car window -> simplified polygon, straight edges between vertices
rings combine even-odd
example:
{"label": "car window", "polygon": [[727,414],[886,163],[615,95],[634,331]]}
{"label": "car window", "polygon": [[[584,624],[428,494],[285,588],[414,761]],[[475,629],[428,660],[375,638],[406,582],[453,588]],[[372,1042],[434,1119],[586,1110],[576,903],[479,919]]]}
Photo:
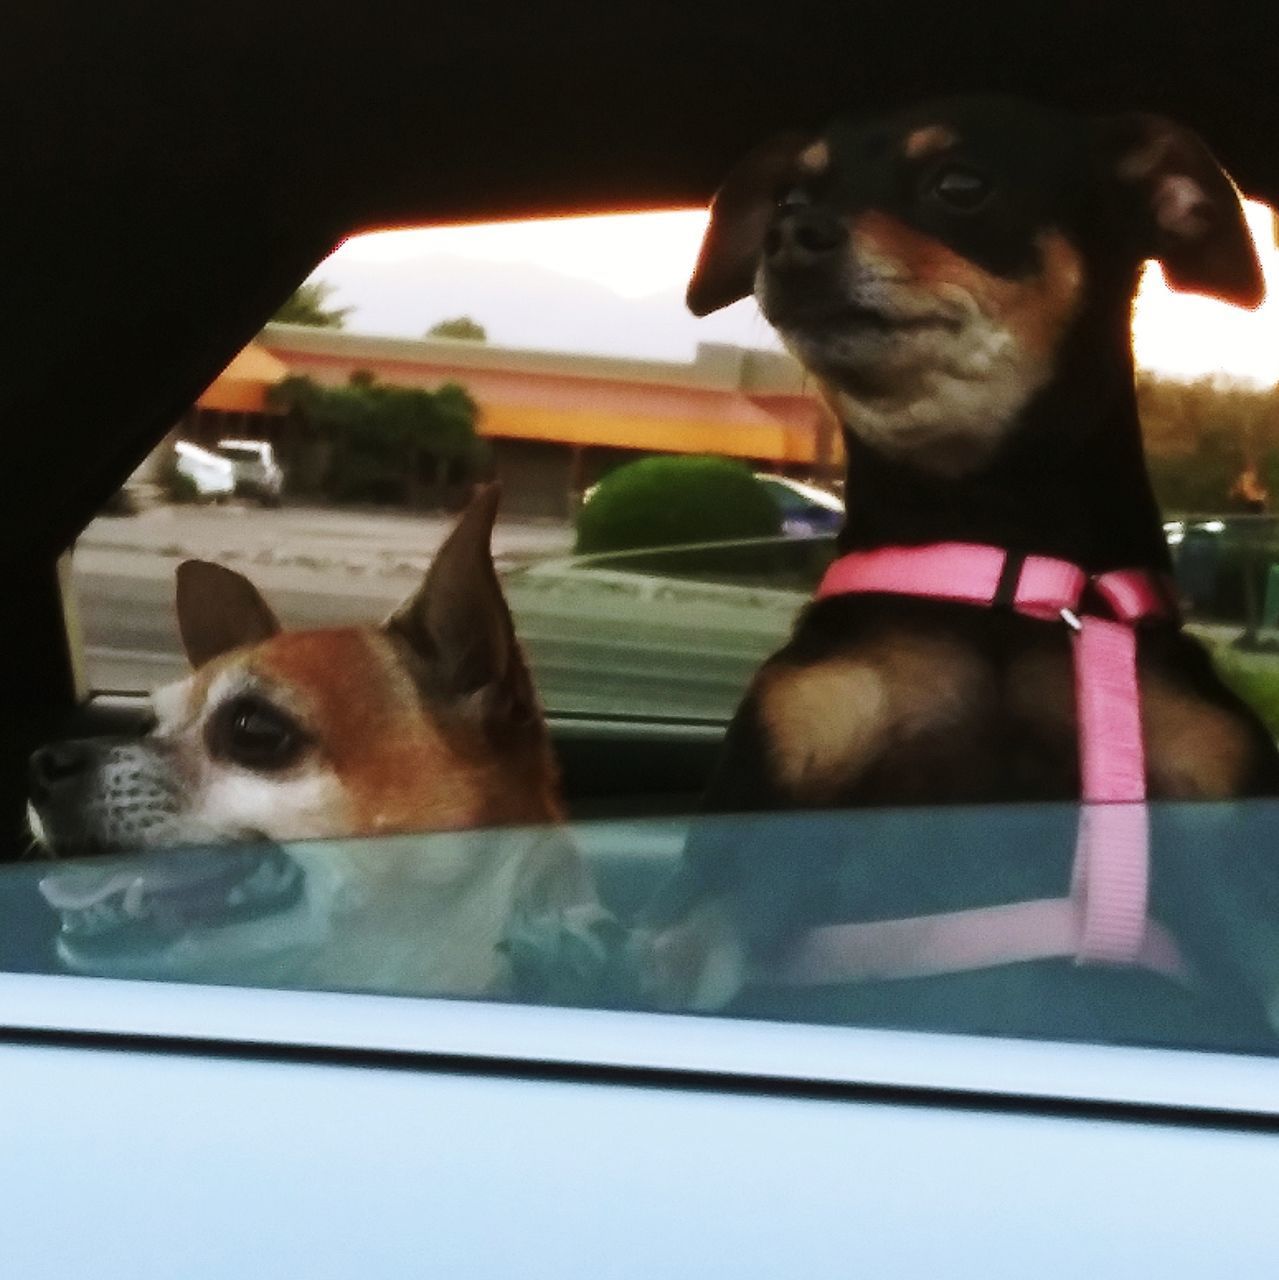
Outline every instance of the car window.
{"label": "car window", "polygon": [[[540,699],[551,716],[722,732],[760,663],[780,646],[836,552],[836,537],[791,480],[838,499],[841,438],[814,386],[775,343],[748,301],[696,325],[684,313],[679,275],[618,277],[604,300],[583,285],[562,245],[533,269],[511,246],[508,227],[465,229],[494,234],[487,259],[468,258],[449,239],[405,248],[406,231],[354,239],[326,261],[212,384],[77,543],[72,564],[90,683],[98,691],[145,692],[188,673],[174,623],[174,570],[189,557],[213,561],[250,577],[290,630],[379,621],[413,593],[469,494],[486,478],[503,485],[494,559]],[[1076,805],[662,819],[631,796],[626,821],[180,853],[6,870],[3,891],[24,906],[24,927],[5,943],[10,965],[45,971],[727,1013],[733,1016],[1270,1052],[1272,990],[1266,827],[1277,815],[1270,804],[1156,806],[1155,911],[1185,962],[1168,1001],[1168,974],[1087,974],[1086,997],[1058,996],[1049,960],[994,996],[945,976],[849,983],[835,977],[748,983],[716,999],[669,991],[656,1002],[631,963],[650,942],[648,906],[670,881],[685,843],[792,850],[822,867],[808,908],[869,925],[907,910],[903,888],[943,913],[1000,907],[980,896],[983,849],[1027,850],[1025,896],[1055,899],[1067,892]],[[1279,733],[1279,542],[1267,478],[1279,461],[1268,390],[1205,373],[1176,342],[1178,305],[1150,276],[1137,307],[1138,394],[1180,602],[1220,669]],[[683,213],[656,220],[563,219],[552,231],[588,260],[597,237],[617,236],[599,263],[635,265],[617,244],[649,244],[648,260],[691,261],[704,215]],[[270,444],[281,474],[246,478],[215,451],[257,457],[225,440]],[[874,894],[843,861],[847,849],[880,850]]]}
{"label": "car window", "polygon": [[[290,627],[376,620],[412,589],[473,481],[496,476],[504,486],[494,550],[546,708],[553,712],[727,720],[753,667],[786,638],[795,612],[832,555],[843,466],[839,434],[812,382],[780,347],[750,299],[699,321],[687,314],[681,295],[706,215],[687,211],[468,228],[413,229],[353,237],[324,262],[200,397],[77,543],[72,567],[90,686],[99,691],[146,691],[186,670],[172,619],[172,572],[183,557],[210,558],[250,573]],[[1254,315],[1173,293],[1151,272],[1135,309],[1142,419],[1183,607],[1228,677],[1279,723],[1279,668],[1270,650],[1279,633],[1279,530],[1269,511],[1279,460],[1266,368],[1271,303]],[[428,392],[406,412],[421,414],[413,447],[395,441],[394,409],[356,429],[361,392]],[[218,473],[216,456],[260,464],[260,447],[272,448],[279,474]],[[1248,216],[1268,267],[1275,255],[1269,211],[1252,204]],[[704,459],[717,457],[735,476],[696,473]],[[769,502],[751,507],[749,473]],[[1186,343],[1185,332],[1213,333],[1213,342]],[[813,491],[836,508],[825,515]]]}
{"label": "car window", "polygon": [[[704,324],[686,313],[681,277],[694,256],[704,214],[692,212],[388,233],[352,238],[322,264],[192,406],[75,546],[73,570],[89,683],[98,692],[147,692],[187,670],[173,617],[174,572],[184,558],[210,559],[250,576],[289,628],[378,621],[411,593],[475,482],[497,477],[504,488],[494,544],[496,562],[544,703],[552,713],[725,721],[755,666],[784,639],[797,607],[832,553],[830,524],[783,525],[777,507],[802,515],[811,504],[786,487],[754,477],[782,471],[830,486],[839,472],[838,444],[819,398],[748,302]],[[588,548],[578,531],[586,509],[604,511],[628,467],[673,462],[675,480],[623,494]],[[280,477],[259,473],[270,449]],[[812,553],[789,545],[817,534]],[[756,504],[743,516],[740,493]]]}
{"label": "car window", "polygon": [[[861,942],[831,925],[821,946],[783,955],[708,997],[669,980],[670,960],[655,960],[654,898],[668,886],[689,839],[746,852],[787,850],[792,865],[803,862],[814,889],[804,909],[819,936],[830,921],[891,920],[905,914],[1007,907],[1008,896],[1067,897],[1078,810],[1075,805],[1034,805],[626,821],[345,841],[177,850],[158,855],[0,868],[0,905],[25,928],[0,939],[0,953],[8,970],[257,987],[510,1000],[529,1003],[721,1014],[728,1017],[1274,1054],[1279,1003],[1279,915],[1273,909],[1272,839],[1279,803],[1152,806],[1153,919],[1174,938],[1185,966],[1178,974],[1102,966],[1081,970],[1069,956],[974,972],[876,979],[864,970]],[[1010,860],[1021,866],[1019,884],[1004,875]]]}

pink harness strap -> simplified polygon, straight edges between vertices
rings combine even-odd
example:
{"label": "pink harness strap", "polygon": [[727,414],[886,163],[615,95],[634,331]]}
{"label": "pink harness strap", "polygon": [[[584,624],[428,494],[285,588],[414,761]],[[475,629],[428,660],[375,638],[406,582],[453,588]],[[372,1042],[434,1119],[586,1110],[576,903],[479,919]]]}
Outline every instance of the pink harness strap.
{"label": "pink harness strap", "polygon": [[[919,547],[894,548],[844,555],[830,565],[817,591],[817,599],[839,594],[874,593],[903,594],[977,605],[994,604],[1010,558],[1002,548],[978,544],[946,543]],[[1040,556],[1027,556],[1021,563],[1010,603],[1021,613],[1047,620],[1059,620],[1062,609],[1075,607],[1088,580],[1083,570],[1067,562]]]}
{"label": "pink harness strap", "polygon": [[[792,986],[933,976],[1031,960],[1079,956],[1084,932],[1083,913],[1077,898],[1062,897],[871,923],[821,926],[811,931],[779,968],[771,968],[765,980]],[[1156,921],[1148,921],[1137,949],[1127,961],[1174,978],[1185,978],[1188,972],[1170,935]]]}
{"label": "pink harness strap", "polygon": [[[977,544],[947,543],[921,547],[891,548],[845,555],[831,565],[817,591],[817,598],[854,593],[901,594],[982,606],[1005,603],[1025,615],[1042,620],[1065,619],[1074,631],[1074,661],[1083,801],[1069,897],[891,921],[821,926],[810,931],[773,980],[808,983],[932,975],[1033,959],[1072,955],[1081,963],[1136,964],[1178,977],[1186,972],[1172,937],[1148,917],[1149,836],[1136,654],[1136,622],[1173,613],[1166,584],[1144,571],[1118,571],[1091,578],[1075,564],[1046,557],[1014,558],[1001,548]],[[1075,613],[1089,587],[1115,614],[1115,620]]]}

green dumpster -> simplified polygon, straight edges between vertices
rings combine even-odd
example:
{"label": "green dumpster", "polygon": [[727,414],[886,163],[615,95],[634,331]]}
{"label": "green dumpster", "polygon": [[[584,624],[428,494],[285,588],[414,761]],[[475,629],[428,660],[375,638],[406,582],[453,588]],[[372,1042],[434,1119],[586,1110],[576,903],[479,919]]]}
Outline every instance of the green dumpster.
{"label": "green dumpster", "polygon": [[1266,628],[1274,628],[1279,626],[1279,564],[1272,563],[1267,567],[1266,582],[1262,615],[1262,626]]}

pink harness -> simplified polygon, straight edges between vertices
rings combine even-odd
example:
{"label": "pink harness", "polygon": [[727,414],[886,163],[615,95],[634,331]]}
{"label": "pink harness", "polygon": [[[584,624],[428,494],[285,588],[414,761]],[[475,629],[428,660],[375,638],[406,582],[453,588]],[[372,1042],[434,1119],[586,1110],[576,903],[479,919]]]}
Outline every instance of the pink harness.
{"label": "pink harness", "polygon": [[[1091,577],[1072,563],[1040,556],[1016,557],[995,546],[945,543],[851,553],[833,562],[818,589],[817,598],[860,593],[898,594],[984,606],[1004,605],[1043,621],[1064,620],[1072,629],[1083,801],[1069,896],[889,921],[821,926],[809,931],[778,976],[784,982],[809,984],[935,975],[1028,960],[1072,956],[1079,962],[1143,966],[1176,978],[1187,972],[1171,935],[1148,917],[1149,837],[1137,667],[1136,623],[1175,615],[1168,584],[1145,571],[1118,571]],[[1087,590],[1112,612],[1113,620],[1081,611]]]}

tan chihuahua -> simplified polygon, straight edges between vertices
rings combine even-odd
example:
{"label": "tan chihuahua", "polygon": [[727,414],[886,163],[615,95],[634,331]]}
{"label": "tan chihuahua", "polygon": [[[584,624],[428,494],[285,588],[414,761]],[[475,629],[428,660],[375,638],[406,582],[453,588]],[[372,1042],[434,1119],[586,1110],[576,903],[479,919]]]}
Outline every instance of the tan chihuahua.
{"label": "tan chihuahua", "polygon": [[32,756],[30,820],[34,834],[55,855],[132,852],[146,847],[264,839],[283,841],[558,821],[558,778],[543,717],[491,559],[489,541],[499,496],[496,486],[482,490],[457,522],[415,595],[383,624],[286,633],[252,583],[230,569],[197,559],[177,568],[176,617],[193,674],[154,693],[157,727],[145,738],[84,738],[43,747]]}
{"label": "tan chihuahua", "polygon": [[[47,876],[42,891],[64,919],[60,950],[76,966],[105,951],[95,942],[141,932],[170,944],[181,934],[183,956],[208,954],[200,939],[225,928],[296,903],[304,877],[309,915],[343,913],[349,924],[325,943],[327,981],[396,986],[396,977],[354,955],[373,933],[397,937],[395,966],[407,983],[460,994],[499,988],[504,967],[497,943],[510,920],[594,902],[578,858],[561,830],[558,779],[547,728],[491,558],[490,542],[499,488],[481,489],[438,553],[418,591],[383,624],[286,633],[252,583],[234,571],[203,561],[185,561],[177,570],[176,617],[193,674],[153,695],[157,726],[144,738],[83,738],[43,747],[32,756],[29,819],[37,840],[54,856],[143,853],[176,846],[290,842],[289,850],[245,851],[243,868],[195,850],[80,864]],[[498,826],[516,829],[478,846],[463,839],[364,845],[345,838]],[[291,841],[341,840],[311,852]]]}

